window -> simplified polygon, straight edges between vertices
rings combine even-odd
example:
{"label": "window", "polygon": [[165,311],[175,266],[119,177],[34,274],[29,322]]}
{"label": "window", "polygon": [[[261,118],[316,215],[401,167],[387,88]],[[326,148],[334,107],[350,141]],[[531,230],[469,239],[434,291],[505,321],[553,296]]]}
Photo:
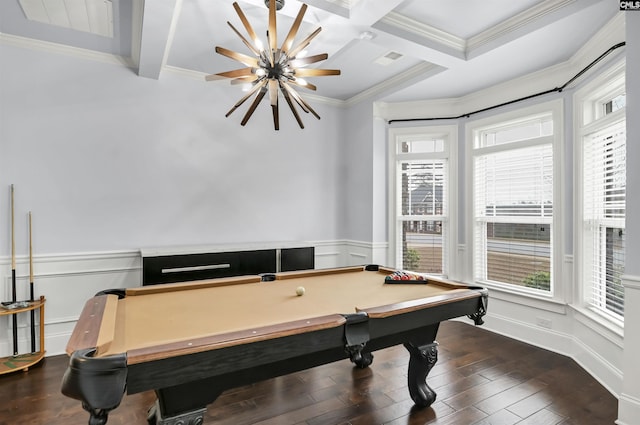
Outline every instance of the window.
{"label": "window", "polygon": [[582,112],[583,119],[579,133],[580,146],[579,151],[581,162],[580,172],[582,227],[580,235],[581,239],[581,256],[584,302],[594,310],[612,319],[622,321],[624,314],[624,292],[621,280],[625,264],[626,170],[626,123],[625,110],[626,102],[623,67],[619,65],[594,85],[585,88],[579,95],[583,100],[579,107]]}
{"label": "window", "polygon": [[559,107],[545,106],[537,108],[543,112],[526,114],[525,110],[507,119],[498,117],[476,124],[472,123],[470,136],[473,141],[471,156],[472,165],[473,219],[473,271],[475,280],[494,284],[508,288],[541,294],[550,294],[553,288],[554,208],[554,152],[557,144],[554,129],[562,126],[553,122],[559,120]]}
{"label": "window", "polygon": [[447,275],[448,271],[450,238],[449,209],[449,182],[450,170],[449,157],[454,129],[450,127],[441,132],[439,127],[429,128],[391,130],[392,152],[391,192],[395,200],[392,204],[390,215],[392,219],[390,234],[390,239],[394,245],[391,250],[396,267],[419,272],[442,275]]}

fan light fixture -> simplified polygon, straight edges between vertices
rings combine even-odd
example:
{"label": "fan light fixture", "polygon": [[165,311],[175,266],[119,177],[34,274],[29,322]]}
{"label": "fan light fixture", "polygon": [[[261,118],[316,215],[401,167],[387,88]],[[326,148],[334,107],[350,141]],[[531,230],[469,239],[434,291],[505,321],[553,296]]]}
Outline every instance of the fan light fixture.
{"label": "fan light fixture", "polygon": [[295,104],[306,113],[310,113],[320,120],[320,117],[298,93],[293,86],[301,87],[316,91],[316,86],[304,80],[304,77],[313,77],[333,75],[341,75],[339,70],[304,68],[308,65],[328,59],[327,53],[304,57],[300,54],[321,31],[321,26],[297,44],[293,44],[308,5],[303,3],[281,47],[277,47],[276,10],[280,10],[284,5],[285,0],[264,0],[269,9],[269,16],[266,47],[258,37],[236,1],[233,5],[250,39],[243,36],[231,23],[226,22],[255,56],[250,56],[217,46],[215,49],[217,53],[235,60],[245,65],[245,68],[205,76],[206,81],[218,80],[222,78],[231,79],[231,84],[248,84],[250,87],[247,94],[238,101],[225,116],[227,117],[251,97],[255,95],[252,103],[241,122],[242,127],[246,124],[259,104],[268,92],[273,115],[274,129],[279,131],[279,114],[278,105],[280,92],[288,105],[301,128],[304,126]]}

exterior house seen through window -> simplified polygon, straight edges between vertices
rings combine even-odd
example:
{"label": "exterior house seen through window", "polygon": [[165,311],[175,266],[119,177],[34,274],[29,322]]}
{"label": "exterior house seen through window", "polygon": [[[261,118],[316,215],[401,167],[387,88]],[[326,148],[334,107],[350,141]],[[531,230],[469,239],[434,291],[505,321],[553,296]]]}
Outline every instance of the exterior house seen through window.
{"label": "exterior house seen through window", "polygon": [[396,244],[395,249],[396,265],[401,268],[414,271],[440,275],[447,275],[449,222],[448,221],[449,139],[448,135],[417,132],[413,134],[398,135],[394,142],[395,171],[394,188],[396,201],[392,211],[395,218],[392,231],[395,235]]}

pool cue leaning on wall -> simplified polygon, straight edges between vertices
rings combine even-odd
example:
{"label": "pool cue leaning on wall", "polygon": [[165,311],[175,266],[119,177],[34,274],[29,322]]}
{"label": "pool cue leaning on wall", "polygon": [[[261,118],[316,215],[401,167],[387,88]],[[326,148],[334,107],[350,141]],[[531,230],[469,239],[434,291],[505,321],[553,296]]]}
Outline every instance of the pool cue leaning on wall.
{"label": "pool cue leaning on wall", "polygon": [[[12,265],[12,302],[17,302],[16,277],[16,267],[15,244],[15,231],[14,214],[15,210],[14,203],[14,186],[15,185],[11,184],[11,243]],[[14,315],[12,319],[13,329],[13,348],[14,356],[18,354],[17,322],[17,315]]]}
{"label": "pool cue leaning on wall", "polygon": [[[28,216],[29,238],[29,259],[30,279],[29,283],[30,295],[30,300],[32,303],[35,301],[34,296],[34,285],[33,262],[32,235],[32,214],[30,210]],[[36,352],[35,327],[35,311],[33,308],[30,312],[31,318],[30,328],[31,334],[31,352],[34,353]]]}

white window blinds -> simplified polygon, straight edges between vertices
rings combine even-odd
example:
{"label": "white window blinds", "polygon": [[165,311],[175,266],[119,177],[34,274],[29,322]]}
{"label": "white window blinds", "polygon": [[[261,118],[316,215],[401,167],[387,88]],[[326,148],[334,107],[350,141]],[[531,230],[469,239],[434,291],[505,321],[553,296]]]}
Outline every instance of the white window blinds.
{"label": "white window blinds", "polygon": [[551,280],[551,229],[553,210],[553,154],[552,143],[543,144],[507,150],[476,156],[474,170],[475,200],[474,204],[476,253],[475,264],[476,279],[485,280],[528,287],[541,290],[550,290]]}
{"label": "white window blinds", "polygon": [[547,221],[544,219],[552,216],[553,174],[553,161],[551,144],[509,150],[477,157],[475,165],[475,180],[480,190],[476,191],[475,213],[477,217],[489,217],[506,221],[515,221],[526,216],[528,221],[535,220]]}
{"label": "white window blinds", "polygon": [[447,159],[425,159],[417,160],[398,161],[398,168],[399,174],[397,191],[400,195],[396,209],[399,213],[397,217],[397,234],[402,237],[397,238],[396,252],[400,254],[399,262],[402,268],[420,272],[439,274],[446,274],[446,253],[447,227],[446,218],[448,206],[447,197]]}
{"label": "white window blinds", "polygon": [[486,120],[487,124],[473,129],[472,173],[473,179],[473,210],[474,276],[475,280],[509,286],[513,289],[533,290],[550,292],[552,287],[554,196],[554,152],[556,139],[554,122],[559,112],[557,105],[548,104],[543,107],[534,107],[528,111],[539,111],[529,114],[506,113],[504,122],[499,119]]}
{"label": "white window blinds", "polygon": [[626,124],[624,120],[609,125],[584,137],[583,144],[583,190],[584,252],[585,260],[584,277],[591,289],[588,301],[592,307],[609,314],[622,318],[624,311],[624,295],[621,277],[624,271],[625,256],[626,176]]}

